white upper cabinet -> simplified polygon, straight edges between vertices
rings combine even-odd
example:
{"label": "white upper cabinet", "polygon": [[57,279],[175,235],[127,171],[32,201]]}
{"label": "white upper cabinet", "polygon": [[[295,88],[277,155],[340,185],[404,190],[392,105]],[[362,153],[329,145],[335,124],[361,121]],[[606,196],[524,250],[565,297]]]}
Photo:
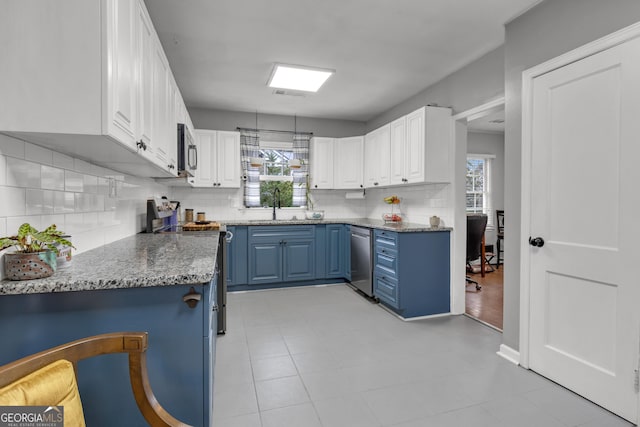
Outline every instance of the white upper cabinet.
{"label": "white upper cabinet", "polygon": [[194,177],[188,180],[195,187],[238,188],[241,186],[240,139],[240,134],[236,132],[208,130],[195,130],[195,139],[198,150],[198,166]]}
{"label": "white upper cabinet", "polygon": [[390,165],[389,161],[390,147],[390,126],[386,125],[373,131],[366,135],[364,150],[364,173],[365,177],[364,181],[367,188],[389,185],[390,181]]}
{"label": "white upper cabinet", "polygon": [[136,24],[138,4],[134,1],[126,0],[113,0],[107,3],[107,14],[108,60],[110,81],[108,85],[107,110],[107,120],[108,134],[113,136],[125,145],[135,148],[137,103],[137,94],[138,79],[136,74],[138,58]]}
{"label": "white upper cabinet", "polygon": [[3,14],[11,17],[0,29],[0,39],[4,40],[3,56],[20,60],[3,62],[3,77],[0,81],[0,130],[34,143],[120,171],[143,176],[176,176],[175,160],[177,147],[174,105],[177,89],[172,93],[171,84],[173,80],[167,61],[150,19],[143,0],[66,0],[62,2],[8,0],[3,3]]}
{"label": "white upper cabinet", "polygon": [[334,145],[333,152],[334,156],[333,160],[334,170],[334,189],[353,189],[364,188],[363,163],[364,137],[360,136],[353,137],[339,138],[334,140]]}
{"label": "white upper cabinet", "polygon": [[239,132],[223,131],[218,131],[217,144],[217,175],[216,183],[218,187],[227,188],[240,188],[241,169],[240,152],[240,136]]}
{"label": "white upper cabinet", "polygon": [[405,169],[407,137],[406,132],[406,117],[402,117],[390,123],[390,184],[393,185],[401,184],[405,182]]}
{"label": "white upper cabinet", "polygon": [[447,108],[426,106],[394,121],[390,125],[391,140],[390,163],[391,176],[390,185],[425,183],[445,183],[450,182],[450,151],[452,146],[451,123],[451,110]]}
{"label": "white upper cabinet", "polygon": [[310,148],[310,180],[311,188],[316,189],[330,189],[334,188],[334,138],[319,137],[315,137],[311,139]]}

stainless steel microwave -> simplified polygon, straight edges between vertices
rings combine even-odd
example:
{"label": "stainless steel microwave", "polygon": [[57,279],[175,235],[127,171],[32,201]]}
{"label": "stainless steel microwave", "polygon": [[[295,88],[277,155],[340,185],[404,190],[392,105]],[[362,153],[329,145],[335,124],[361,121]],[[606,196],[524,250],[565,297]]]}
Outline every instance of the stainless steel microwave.
{"label": "stainless steel microwave", "polygon": [[178,123],[177,129],[178,133],[178,175],[182,177],[190,177],[194,176],[198,165],[198,158],[197,147],[190,130],[185,124]]}

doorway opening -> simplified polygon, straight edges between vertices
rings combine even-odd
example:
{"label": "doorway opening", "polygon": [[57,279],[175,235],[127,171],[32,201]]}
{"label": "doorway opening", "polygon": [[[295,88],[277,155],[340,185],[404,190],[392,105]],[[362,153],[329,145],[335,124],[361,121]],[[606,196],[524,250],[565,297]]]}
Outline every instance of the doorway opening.
{"label": "doorway opening", "polygon": [[[459,307],[465,314],[495,329],[502,331],[503,324],[504,248],[500,226],[497,211],[504,212],[504,99],[502,98],[455,116],[456,142],[456,181],[465,183],[457,187],[456,198],[459,202],[456,217],[459,247],[457,251],[458,266],[464,265],[465,279],[459,278],[457,272],[458,296],[464,300],[464,307]],[[467,215],[486,215],[486,226],[467,240]],[[467,251],[467,245],[473,250]],[[483,245],[485,250],[480,250]]]}

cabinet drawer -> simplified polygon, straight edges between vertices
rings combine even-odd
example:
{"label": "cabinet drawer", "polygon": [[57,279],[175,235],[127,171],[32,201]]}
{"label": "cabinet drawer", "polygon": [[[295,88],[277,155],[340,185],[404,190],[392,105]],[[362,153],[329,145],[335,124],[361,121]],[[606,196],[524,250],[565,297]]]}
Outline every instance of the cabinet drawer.
{"label": "cabinet drawer", "polygon": [[393,249],[397,249],[397,233],[381,230],[374,230],[375,243],[376,249],[379,247],[385,247]]}
{"label": "cabinet drawer", "polygon": [[374,295],[383,301],[395,308],[400,308],[398,302],[398,284],[396,279],[392,278],[387,275],[376,273],[374,276]]}
{"label": "cabinet drawer", "polygon": [[271,226],[249,226],[249,239],[266,239],[275,240],[293,238],[315,238],[315,226],[313,225],[305,226],[307,225],[299,226],[282,226],[275,225]]}
{"label": "cabinet drawer", "polygon": [[397,277],[397,251],[383,247],[378,247],[374,256],[374,268],[378,271],[383,274],[388,274]]}

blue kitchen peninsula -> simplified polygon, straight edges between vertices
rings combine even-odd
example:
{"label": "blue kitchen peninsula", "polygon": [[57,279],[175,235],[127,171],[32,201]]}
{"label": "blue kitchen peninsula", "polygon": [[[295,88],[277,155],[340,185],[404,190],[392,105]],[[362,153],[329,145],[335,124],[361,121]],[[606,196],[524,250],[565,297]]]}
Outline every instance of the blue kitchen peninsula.
{"label": "blue kitchen peninsula", "polygon": [[[172,415],[181,421],[194,426],[210,426],[217,314],[212,309],[215,305],[217,278],[215,267],[219,232],[201,233],[143,234],[132,236],[76,256],[70,267],[60,270],[50,278],[22,282],[0,281],[0,365],[51,347],[91,335],[120,331],[146,331],[150,334],[147,361],[151,386],[160,404]],[[129,385],[128,364],[126,354],[112,354],[85,360],[79,363],[78,379],[87,425],[94,426],[123,425],[121,415],[126,413],[128,426],[147,426],[137,408]],[[191,309],[182,299],[189,294],[201,300]]]}

